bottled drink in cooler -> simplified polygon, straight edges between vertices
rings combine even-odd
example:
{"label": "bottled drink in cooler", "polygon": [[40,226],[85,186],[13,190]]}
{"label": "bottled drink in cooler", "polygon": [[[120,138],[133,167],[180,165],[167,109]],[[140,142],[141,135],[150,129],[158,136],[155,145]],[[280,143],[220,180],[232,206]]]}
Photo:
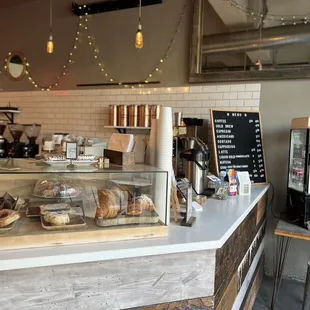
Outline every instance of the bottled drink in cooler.
{"label": "bottled drink in cooler", "polygon": [[300,158],[296,159],[293,159],[292,171],[291,173],[292,177],[292,181],[296,187],[301,188],[303,187],[304,177],[304,160]]}

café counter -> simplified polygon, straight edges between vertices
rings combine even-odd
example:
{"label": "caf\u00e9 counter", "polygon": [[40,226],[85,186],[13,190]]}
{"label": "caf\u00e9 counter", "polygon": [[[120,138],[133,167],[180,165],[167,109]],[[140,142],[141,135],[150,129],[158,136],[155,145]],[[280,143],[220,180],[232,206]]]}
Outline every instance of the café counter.
{"label": "caf\u00e9 counter", "polygon": [[263,275],[263,255],[267,205],[267,193],[270,185],[252,187],[252,192],[250,196],[229,197],[225,202],[209,198],[203,206],[203,211],[195,214],[196,222],[192,228],[182,227],[172,222],[168,227],[168,236],[163,238],[74,245],[55,246],[29,249],[7,250],[0,251],[0,270],[1,286],[0,299],[3,309],[110,309],[187,309],[196,308],[224,310],[237,309],[251,309]]}

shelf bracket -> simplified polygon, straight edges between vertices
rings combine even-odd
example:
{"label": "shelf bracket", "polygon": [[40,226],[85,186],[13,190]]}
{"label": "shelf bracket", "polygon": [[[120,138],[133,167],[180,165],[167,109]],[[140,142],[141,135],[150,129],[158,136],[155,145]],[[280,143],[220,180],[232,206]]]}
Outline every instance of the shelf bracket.
{"label": "shelf bracket", "polygon": [[10,122],[10,123],[14,124],[14,113],[8,113],[4,112],[4,114],[8,119]]}

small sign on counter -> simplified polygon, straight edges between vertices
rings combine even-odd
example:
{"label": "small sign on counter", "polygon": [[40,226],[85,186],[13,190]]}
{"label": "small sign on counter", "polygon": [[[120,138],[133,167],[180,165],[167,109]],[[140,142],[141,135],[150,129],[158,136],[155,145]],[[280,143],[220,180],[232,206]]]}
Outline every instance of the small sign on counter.
{"label": "small sign on counter", "polygon": [[76,160],[78,157],[78,147],[76,142],[67,142],[66,145],[66,158],[72,160]]}

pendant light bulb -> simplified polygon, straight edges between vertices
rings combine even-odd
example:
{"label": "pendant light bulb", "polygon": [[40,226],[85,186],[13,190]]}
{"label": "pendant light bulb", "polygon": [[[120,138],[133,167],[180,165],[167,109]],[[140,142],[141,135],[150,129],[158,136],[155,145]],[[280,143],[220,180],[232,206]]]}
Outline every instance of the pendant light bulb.
{"label": "pendant light bulb", "polygon": [[142,30],[142,28],[141,24],[139,24],[138,29],[136,33],[136,38],[135,47],[138,49],[142,49],[144,45]]}
{"label": "pendant light bulb", "polygon": [[259,71],[262,71],[263,69],[262,63],[261,62],[259,58],[258,58],[256,62],[256,66],[257,66]]}
{"label": "pendant light bulb", "polygon": [[54,50],[54,46],[53,37],[51,34],[49,37],[49,39],[47,43],[47,53],[52,54]]}
{"label": "pendant light bulb", "polygon": [[144,45],[142,30],[141,20],[142,12],[142,0],[139,0],[139,20],[138,29],[136,33],[135,47],[138,49],[142,49]]}

